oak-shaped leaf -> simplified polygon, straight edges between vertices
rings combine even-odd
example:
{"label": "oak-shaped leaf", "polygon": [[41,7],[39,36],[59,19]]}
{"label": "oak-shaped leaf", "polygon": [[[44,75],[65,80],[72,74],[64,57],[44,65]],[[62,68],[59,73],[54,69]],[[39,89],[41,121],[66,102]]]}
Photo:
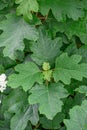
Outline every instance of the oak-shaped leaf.
{"label": "oak-shaped leaf", "polygon": [[70,117],[70,119],[65,119],[64,122],[67,128],[67,130],[87,130],[87,100],[85,100],[83,101],[81,106],[76,106],[71,109],[69,113]]}
{"label": "oak-shaped leaf", "polygon": [[66,19],[66,16],[69,16],[67,17],[74,19],[72,20],[77,20],[85,15],[84,14],[84,13],[81,1],[77,0],[78,1],[74,0],[73,1],[71,0],[64,0],[66,1],[57,0],[53,1],[55,0],[37,0],[39,1],[40,11],[43,15],[47,15],[50,9],[52,10],[53,14],[58,21],[62,21]]}
{"label": "oak-shaped leaf", "polygon": [[79,64],[80,60],[81,62],[82,57],[79,55],[73,55],[69,57],[67,53],[62,53],[56,60],[55,69],[53,73],[54,80],[57,82],[61,80],[62,82],[66,84],[70,84],[71,80],[71,78],[81,81],[82,81],[83,76],[84,77],[87,78],[87,64],[85,63]]}
{"label": "oak-shaped leaf", "polygon": [[55,83],[48,86],[48,87],[44,85],[37,85],[35,86],[30,90],[31,94],[29,97],[29,102],[30,104],[34,104],[38,103],[39,105],[39,110],[41,114],[45,114],[47,118],[52,120],[57,113],[60,112],[61,112],[62,107],[63,103],[61,100],[63,98],[67,97],[68,95],[68,93],[66,89],[64,89],[63,85],[60,83]]}
{"label": "oak-shaped leaf", "polygon": [[60,49],[62,45],[62,39],[61,38],[57,38],[53,40],[50,39],[52,38],[50,38],[46,35],[45,31],[44,31],[41,29],[39,29],[39,40],[38,38],[37,42],[33,42],[32,47],[31,45],[31,49],[33,53],[31,56],[31,57],[37,64],[41,65],[45,62],[49,62],[51,65],[54,64],[56,57],[60,55],[61,51]]}
{"label": "oak-shaped leaf", "polygon": [[36,0],[20,0],[22,1],[18,0],[14,1],[17,2],[15,3],[20,5],[17,7],[17,14],[20,15],[22,14],[23,15],[25,19],[30,19],[30,21],[33,17],[32,18],[32,13],[30,12],[38,12],[39,8],[39,6]]}
{"label": "oak-shaped leaf", "polygon": [[42,72],[41,74],[39,67],[38,69],[37,65],[32,62],[28,62],[24,64],[20,64],[15,67],[15,71],[19,73],[10,75],[8,81],[8,85],[12,87],[12,88],[16,88],[20,86],[22,86],[25,91],[29,90],[34,84],[36,82],[40,83],[40,85],[43,81],[43,77]]}
{"label": "oak-shaped leaf", "polygon": [[35,26],[32,26],[27,23],[20,17],[18,17],[14,14],[9,14],[11,15],[7,15],[7,19],[2,21],[1,23],[0,21],[0,30],[4,31],[3,32],[0,36],[0,47],[5,47],[3,52],[5,57],[6,56],[7,56],[14,60],[15,58],[16,60],[16,58],[15,54],[17,50],[22,51],[23,51],[24,47],[25,47],[23,42],[24,38],[26,39],[33,40],[35,41],[38,37],[38,33],[34,27]]}

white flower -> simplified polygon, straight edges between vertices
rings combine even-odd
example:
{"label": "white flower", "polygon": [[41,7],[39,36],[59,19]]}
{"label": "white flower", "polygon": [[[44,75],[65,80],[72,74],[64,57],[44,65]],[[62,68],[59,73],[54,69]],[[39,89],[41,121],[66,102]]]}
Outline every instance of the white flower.
{"label": "white flower", "polygon": [[1,74],[0,77],[0,91],[3,92],[6,88],[7,81],[6,80],[6,75],[5,74]]}

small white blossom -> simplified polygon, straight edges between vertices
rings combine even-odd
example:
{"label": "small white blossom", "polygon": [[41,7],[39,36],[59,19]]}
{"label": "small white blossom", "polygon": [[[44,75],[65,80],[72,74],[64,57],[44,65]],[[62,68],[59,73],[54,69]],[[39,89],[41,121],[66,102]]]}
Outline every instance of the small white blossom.
{"label": "small white blossom", "polygon": [[0,77],[0,91],[3,92],[6,88],[7,81],[6,80],[6,75],[5,74],[1,74]]}

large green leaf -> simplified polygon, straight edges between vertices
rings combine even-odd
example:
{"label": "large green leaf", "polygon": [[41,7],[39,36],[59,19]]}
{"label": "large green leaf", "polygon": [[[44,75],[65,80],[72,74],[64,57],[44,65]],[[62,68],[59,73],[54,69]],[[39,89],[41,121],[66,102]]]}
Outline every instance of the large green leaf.
{"label": "large green leaf", "polygon": [[20,18],[22,17],[18,17],[13,14],[12,15],[8,15],[6,20],[2,21],[0,24],[0,29],[4,31],[3,32],[0,36],[0,47],[5,47],[3,52],[5,57],[6,56],[7,56],[11,58],[11,59],[15,59],[16,58],[15,54],[17,50],[23,51],[24,47],[23,39],[25,38],[30,40],[34,40],[35,41],[38,37],[38,33],[35,28],[27,23],[22,19]]}
{"label": "large green leaf", "polygon": [[70,119],[68,119],[64,120],[64,122],[67,128],[67,130],[87,130],[87,100],[83,101],[83,102],[81,106],[76,106],[71,109],[69,113],[70,115]]}
{"label": "large green leaf", "polygon": [[50,9],[52,9],[52,11],[55,17],[58,21],[61,21],[62,19],[62,21],[66,19],[66,16],[68,16],[68,17],[73,19],[76,20],[79,18],[83,17],[84,16],[84,12],[82,8],[82,5],[80,4],[82,4],[80,0],[63,0],[65,1],[57,0],[39,0],[40,7],[40,11],[43,15],[47,15]]}
{"label": "large green leaf", "polygon": [[57,38],[53,40],[50,39],[52,38],[47,37],[45,33],[45,32],[40,29],[39,32],[39,38],[37,42],[34,42],[32,46],[31,47],[32,52],[33,52],[32,56],[31,56],[34,61],[38,64],[41,65],[45,62],[50,62],[48,63],[53,64],[55,60],[55,58],[59,55],[60,55],[61,52],[60,49],[62,45],[62,39],[61,38]]}
{"label": "large green leaf", "polygon": [[24,64],[20,64],[15,67],[15,71],[19,73],[17,74],[13,74],[10,76],[9,77],[8,81],[8,85],[12,87],[12,88],[16,88],[20,86],[22,86],[25,91],[29,90],[34,84],[36,82],[40,83],[40,85],[43,81],[43,77],[42,74],[39,69],[36,65],[37,64],[35,64],[32,62],[28,62]]}
{"label": "large green leaf", "polygon": [[30,104],[34,104],[39,103],[39,110],[41,114],[45,114],[48,119],[53,119],[53,118],[57,113],[61,111],[63,103],[63,102],[59,99],[64,98],[68,96],[68,93],[66,89],[64,89],[62,84],[60,83],[55,84],[55,83],[48,86],[42,85],[37,85],[35,86],[30,90],[31,94],[29,97],[29,102]]}
{"label": "large green leaf", "polygon": [[34,104],[33,106],[30,106],[26,109],[24,111],[20,111],[15,114],[16,115],[12,117],[11,122],[11,130],[24,130],[26,127],[29,120],[33,122],[33,125],[36,125],[37,124],[39,119],[38,114],[37,108]]}
{"label": "large green leaf", "polygon": [[24,18],[27,19],[25,18],[32,19],[32,13],[30,12],[38,12],[39,7],[37,1],[35,0],[16,0],[16,4],[20,4],[17,8],[17,14],[19,15],[23,14]]}
{"label": "large green leaf", "polygon": [[73,78],[77,80],[82,81],[82,78],[85,77],[87,78],[87,65],[86,63],[80,64],[79,63],[81,60],[81,56],[79,55],[72,55],[70,58],[67,53],[64,53],[60,55],[56,60],[55,70],[54,71],[53,76],[56,82],[58,82],[60,80],[66,84],[70,84],[71,78]]}

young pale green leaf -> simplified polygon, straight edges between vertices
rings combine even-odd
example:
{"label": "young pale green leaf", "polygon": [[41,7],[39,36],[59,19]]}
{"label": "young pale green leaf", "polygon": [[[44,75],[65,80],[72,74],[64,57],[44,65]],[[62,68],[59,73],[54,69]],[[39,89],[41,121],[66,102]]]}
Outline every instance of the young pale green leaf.
{"label": "young pale green leaf", "polygon": [[25,38],[30,40],[34,40],[35,41],[38,37],[38,33],[35,28],[27,23],[22,19],[20,18],[22,17],[18,17],[13,14],[9,15],[7,15],[7,19],[1,22],[0,25],[0,29],[4,31],[3,32],[0,36],[0,47],[5,47],[3,52],[5,57],[6,56],[7,56],[14,60],[16,58],[15,54],[17,50],[22,51],[23,51],[24,47],[23,39]]}
{"label": "young pale green leaf", "polygon": [[40,29],[39,32],[39,38],[37,42],[33,43],[33,45],[31,47],[32,52],[33,52],[32,56],[31,56],[34,61],[38,64],[41,65],[45,62],[49,62],[51,65],[54,64],[55,58],[59,55],[60,55],[61,52],[60,49],[62,45],[62,39],[61,38],[57,38],[53,40],[50,39],[52,38],[47,37],[45,33]]}
{"label": "young pale green leaf", "polygon": [[40,123],[41,123],[43,128],[46,129],[59,129],[60,128],[60,124],[63,120],[65,116],[63,113],[59,113],[52,119],[54,120],[49,120],[45,117],[41,117],[40,119]]}
{"label": "young pale green leaf", "polygon": [[67,128],[67,130],[87,130],[87,100],[83,101],[83,102],[81,106],[76,106],[71,109],[69,113],[70,115],[70,119],[65,119],[64,122]]}
{"label": "young pale green leaf", "polygon": [[81,85],[80,87],[75,89],[75,91],[78,91],[80,93],[85,93],[87,97],[87,86],[85,85]]}
{"label": "young pale green leaf", "polygon": [[48,119],[53,119],[53,118],[57,113],[61,111],[63,103],[61,100],[63,98],[67,97],[68,95],[68,93],[66,89],[64,89],[62,84],[60,83],[55,83],[48,86],[42,85],[37,85],[35,86],[30,90],[31,94],[29,97],[29,102],[30,104],[34,104],[39,103],[39,110],[41,114],[45,114]]}
{"label": "young pale green leaf", "polygon": [[20,4],[17,8],[17,14],[20,15],[22,14],[26,20],[27,18],[31,20],[33,17],[32,18],[32,13],[30,12],[38,12],[39,8],[39,6],[36,0],[20,0],[22,1],[18,0],[14,1],[17,3],[15,4]]}
{"label": "young pale green leaf", "polygon": [[24,64],[20,64],[15,67],[15,71],[19,73],[17,74],[11,74],[13,75],[9,76],[8,81],[8,85],[12,87],[12,88],[16,88],[20,86],[22,86],[25,91],[29,90],[34,84],[36,82],[40,83],[40,85],[43,81],[43,77],[42,74],[37,66],[37,65],[32,62],[28,62]]}
{"label": "young pale green leaf", "polygon": [[72,55],[70,58],[67,53],[65,53],[61,54],[56,60],[56,63],[54,73],[53,71],[53,76],[56,82],[60,81],[60,80],[66,84],[70,84],[71,80],[71,78],[81,81],[82,81],[82,78],[85,77],[87,78],[87,65],[86,63],[80,64],[79,63],[81,60],[81,56],[79,55]]}
{"label": "young pale green leaf", "polygon": [[43,71],[43,76],[44,80],[46,80],[50,82],[52,77],[52,70],[47,70],[49,71]]}
{"label": "young pale green leaf", "polygon": [[78,1],[74,0],[73,1],[71,0],[67,0],[63,1],[59,0],[39,0],[40,10],[40,11],[43,15],[47,15],[50,9],[51,9],[55,17],[58,21],[62,21],[66,19],[66,16],[69,16],[67,17],[74,19],[72,20],[77,20],[85,15],[84,14],[84,13],[81,2],[80,0],[76,0]]}
{"label": "young pale green leaf", "polygon": [[11,122],[11,130],[24,130],[26,127],[29,120],[31,121],[32,119],[33,125],[36,125],[38,122],[39,118],[38,114],[37,107],[36,105],[31,105],[33,106],[29,106],[26,110],[22,111],[19,111],[12,117]]}

